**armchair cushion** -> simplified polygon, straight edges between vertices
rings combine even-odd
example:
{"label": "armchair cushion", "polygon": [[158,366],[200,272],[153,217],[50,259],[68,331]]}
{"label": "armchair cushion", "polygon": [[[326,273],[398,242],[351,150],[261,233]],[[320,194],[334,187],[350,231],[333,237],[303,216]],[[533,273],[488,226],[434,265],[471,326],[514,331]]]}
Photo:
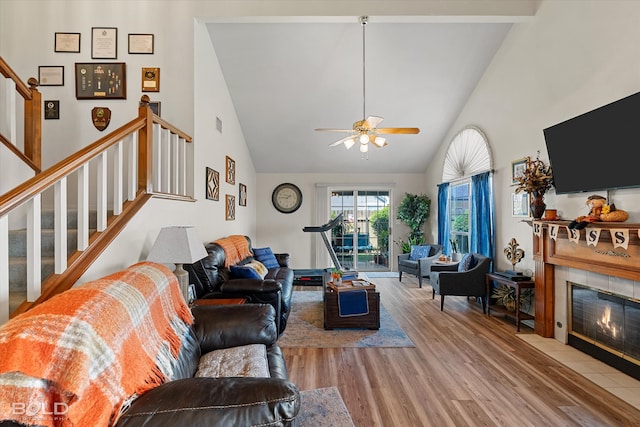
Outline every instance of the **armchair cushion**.
{"label": "armchair cushion", "polygon": [[477,263],[477,262],[475,258],[472,253],[466,253],[461,260],[458,265],[458,271],[461,272],[467,271],[474,267]]}
{"label": "armchair cushion", "polygon": [[410,254],[409,259],[412,260],[416,261],[422,258],[426,258],[426,257],[430,256],[431,248],[431,246],[427,245],[412,245]]}
{"label": "armchair cushion", "polygon": [[253,248],[254,257],[263,264],[269,269],[272,268],[276,268],[280,266],[273,252],[269,246],[264,248]]}

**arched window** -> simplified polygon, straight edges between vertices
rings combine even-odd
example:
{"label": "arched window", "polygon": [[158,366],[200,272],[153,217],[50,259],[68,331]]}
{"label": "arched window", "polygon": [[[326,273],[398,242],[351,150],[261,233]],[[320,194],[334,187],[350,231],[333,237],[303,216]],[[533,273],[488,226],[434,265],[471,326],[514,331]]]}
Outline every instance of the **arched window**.
{"label": "arched window", "polygon": [[446,252],[451,253],[455,248],[460,253],[479,252],[493,258],[493,238],[494,234],[493,219],[493,195],[491,189],[492,156],[489,144],[483,132],[475,126],[467,126],[455,135],[450,143],[444,160],[442,176],[443,183],[440,187],[438,217],[439,243],[444,245]]}

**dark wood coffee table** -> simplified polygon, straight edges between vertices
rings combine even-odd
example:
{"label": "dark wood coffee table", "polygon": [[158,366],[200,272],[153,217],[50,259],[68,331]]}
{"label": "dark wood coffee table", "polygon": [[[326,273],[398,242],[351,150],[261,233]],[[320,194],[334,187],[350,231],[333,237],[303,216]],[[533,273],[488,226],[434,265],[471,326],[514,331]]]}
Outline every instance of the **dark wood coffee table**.
{"label": "dark wood coffee table", "polygon": [[338,292],[349,292],[349,290],[342,290],[336,291],[330,286],[331,282],[325,277],[323,280],[323,296],[324,318],[324,329],[329,330],[336,328],[357,328],[377,330],[380,328],[380,294],[375,289],[366,289],[367,293],[368,305],[369,313],[365,315],[342,317],[339,315],[338,302]]}

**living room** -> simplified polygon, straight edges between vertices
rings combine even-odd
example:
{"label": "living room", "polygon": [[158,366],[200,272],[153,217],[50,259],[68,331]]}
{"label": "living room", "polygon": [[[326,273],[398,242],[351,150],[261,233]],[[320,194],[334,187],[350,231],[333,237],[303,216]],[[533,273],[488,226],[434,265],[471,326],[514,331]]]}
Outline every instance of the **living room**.
{"label": "living room", "polygon": [[[0,54],[25,79],[36,74],[40,65],[66,65],[65,87],[42,87],[43,99],[61,99],[61,120],[48,120],[43,123],[43,160],[45,168],[102,136],[90,122],[90,110],[97,104],[74,100],[72,63],[89,60],[90,30],[94,25],[120,28],[120,52],[126,52],[125,33],[155,33],[157,53],[152,58],[132,56],[126,58],[130,71],[151,65],[162,69],[162,89],[155,98],[162,101],[162,116],[194,136],[192,190],[197,200],[194,204],[153,198],[81,279],[80,283],[109,274],[146,257],[161,227],[172,225],[194,225],[205,243],[230,234],[249,234],[258,245],[271,245],[276,252],[291,252],[293,268],[319,267],[328,261],[320,242],[302,231],[303,226],[327,222],[317,204],[319,184],[366,186],[383,183],[393,184],[393,205],[397,206],[405,193],[426,193],[433,201],[437,200],[437,186],[442,180],[442,165],[450,141],[464,126],[477,125],[487,136],[493,158],[493,178],[496,212],[496,245],[499,251],[515,237],[527,254],[517,268],[534,271],[532,228],[512,215],[512,161],[541,152],[541,157],[548,160],[542,129],[638,92],[637,71],[640,65],[634,47],[639,35],[640,4],[630,1],[557,1],[525,2],[530,8],[529,16],[514,24],[458,116],[452,122],[433,159],[424,159],[424,173],[361,174],[309,172],[257,173],[257,159],[251,155],[214,53],[206,23],[208,19],[256,15],[256,10],[268,10],[271,16],[380,15],[428,15],[434,2],[372,2],[359,10],[363,2],[303,2],[270,2],[268,7],[251,2],[142,2],[122,1],[108,2],[109,17],[105,17],[106,2],[42,1],[0,1]],[[225,221],[224,193],[237,194],[237,187],[221,181],[221,201],[213,202],[205,199],[205,171],[207,166],[224,173],[226,155],[236,160],[236,182],[248,185],[247,207],[236,207],[235,221]],[[274,209],[270,200],[273,189],[282,182],[293,182],[301,188],[305,201],[296,213],[285,216]],[[113,129],[134,116],[138,101],[138,72],[132,71],[129,99],[99,103],[111,107]],[[555,207],[564,220],[586,214],[584,193],[560,195],[550,192],[546,203]],[[62,58],[52,50],[53,34],[58,31],[82,32],[82,52]],[[630,223],[640,222],[637,188],[612,191],[617,206],[630,212]],[[428,241],[437,241],[436,202],[425,229]],[[2,188],[21,172],[5,165],[3,152]],[[602,174],[614,165],[575,165]],[[224,134],[219,134],[211,124],[213,116],[224,118]],[[496,256],[496,270],[511,267],[505,257]],[[403,238],[409,230],[399,223],[394,230],[397,239]],[[360,163],[360,156],[352,150],[338,154]],[[23,15],[31,20],[30,26],[19,22]],[[640,298],[640,285],[635,282],[635,298]],[[498,8],[506,2],[484,2]]]}

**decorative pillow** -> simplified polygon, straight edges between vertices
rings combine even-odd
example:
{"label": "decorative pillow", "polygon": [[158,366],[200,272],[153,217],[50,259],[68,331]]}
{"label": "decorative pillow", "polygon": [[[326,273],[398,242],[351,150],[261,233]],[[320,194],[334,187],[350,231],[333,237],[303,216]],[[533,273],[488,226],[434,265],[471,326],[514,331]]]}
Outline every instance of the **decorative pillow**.
{"label": "decorative pillow", "polygon": [[195,377],[213,377],[217,378],[224,377],[270,377],[268,366],[266,347],[264,344],[251,344],[247,345],[215,350],[205,354],[200,359],[199,365]]}
{"label": "decorative pillow", "polygon": [[253,250],[255,259],[261,262],[267,269],[274,268],[278,268],[279,264],[275,256],[270,247],[266,247],[264,248],[254,248]]}
{"label": "decorative pillow", "polygon": [[239,266],[232,265],[229,268],[232,277],[237,278],[259,279],[263,279],[265,277],[261,277],[255,269],[250,266],[245,265]]}
{"label": "decorative pillow", "polygon": [[477,262],[476,258],[470,253],[466,253],[461,260],[458,265],[458,271],[461,272],[467,271],[472,268],[476,266]]}
{"label": "decorative pillow", "polygon": [[268,272],[268,270],[264,264],[257,260],[253,260],[243,265],[246,267],[249,267],[255,270],[256,272],[260,277],[260,278],[264,279],[264,278]]}
{"label": "decorative pillow", "polygon": [[428,245],[412,245],[410,254],[409,259],[412,260],[416,261],[422,258],[426,258],[430,255],[431,247]]}

